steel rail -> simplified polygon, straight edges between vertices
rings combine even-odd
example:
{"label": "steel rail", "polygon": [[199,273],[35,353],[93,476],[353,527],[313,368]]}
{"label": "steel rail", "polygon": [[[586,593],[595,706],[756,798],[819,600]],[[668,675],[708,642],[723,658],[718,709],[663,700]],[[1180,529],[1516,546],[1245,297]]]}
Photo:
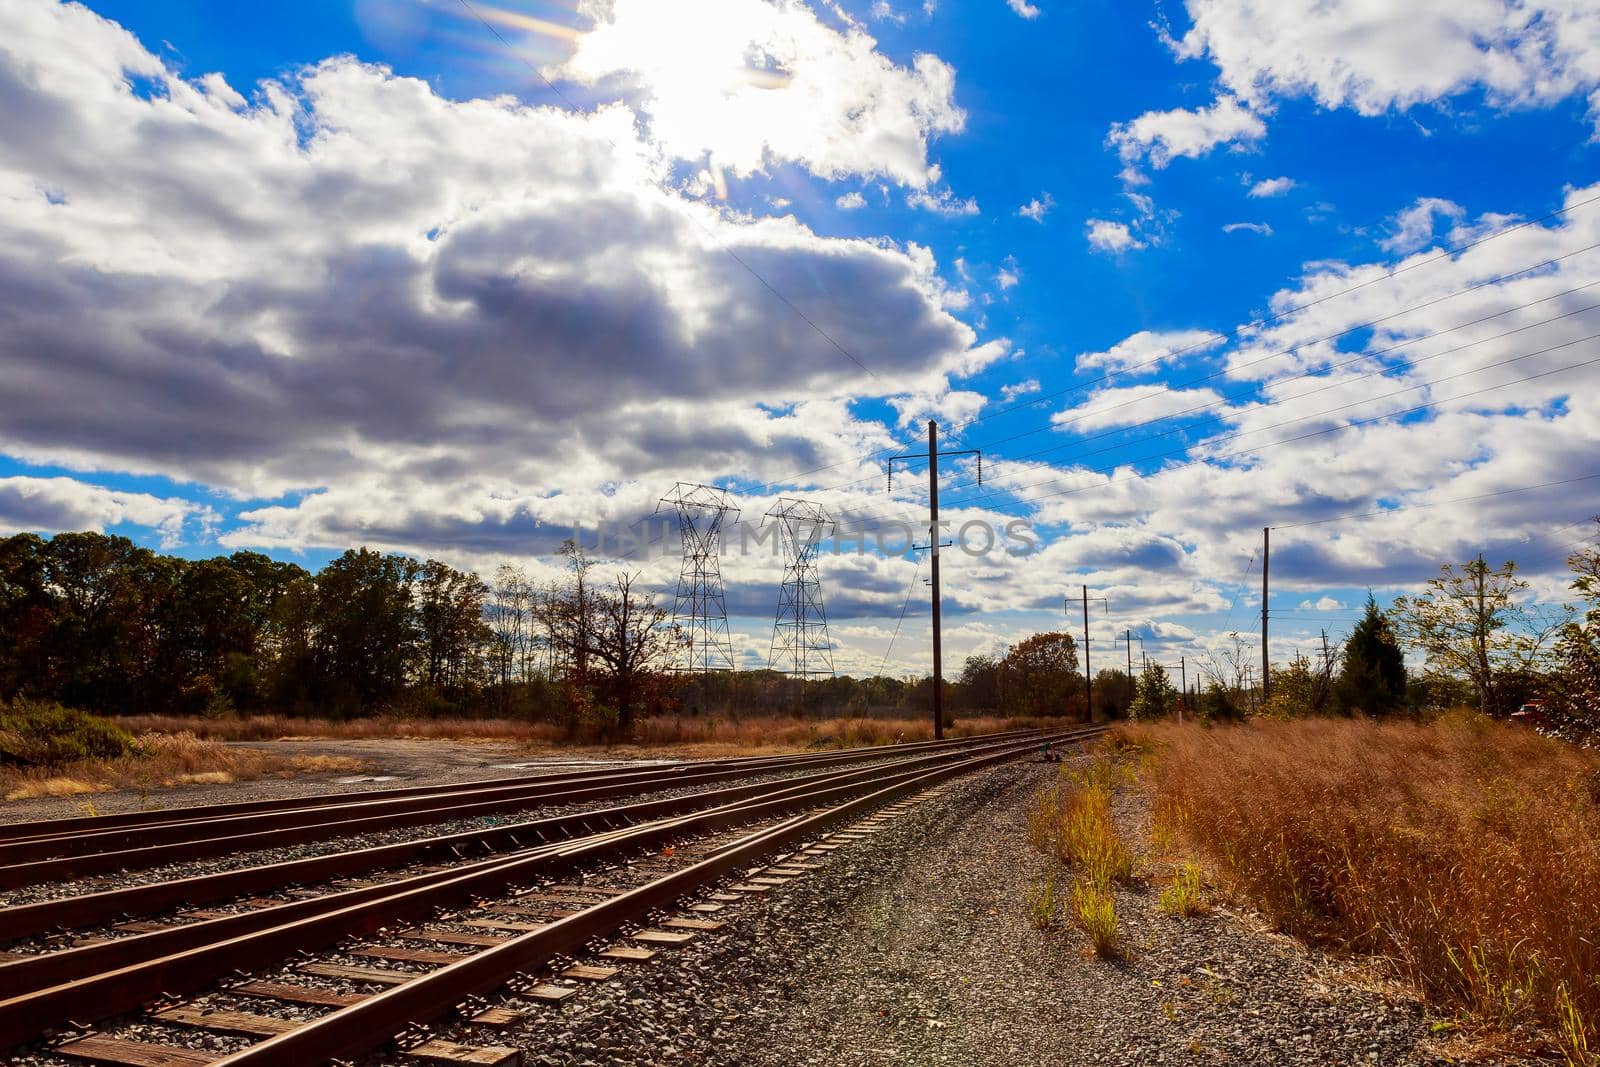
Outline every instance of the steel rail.
{"label": "steel rail", "polygon": [[[359,800],[382,801],[451,794],[463,791],[608,777],[638,771],[663,772],[694,767],[779,766],[790,762],[820,758],[843,760],[870,758],[877,751],[909,752],[949,744],[953,741],[925,741],[890,745],[860,746],[823,753],[803,752],[761,756],[722,757],[703,760],[626,761],[602,767],[574,767],[545,773],[489,779],[467,783],[455,782],[377,790],[354,790],[295,798],[285,798],[69,818],[0,824],[0,845],[36,839],[76,836],[83,831],[97,832],[187,821],[200,822],[237,815],[312,809]],[[1040,728],[998,732],[951,739],[956,742],[980,742],[1041,733]]]}
{"label": "steel rail", "polygon": [[[486,795],[474,790],[455,802],[442,803],[431,797],[423,802],[434,805],[417,809],[413,800],[400,800],[401,811],[387,806],[376,811],[359,804],[349,806],[356,814],[329,822],[325,816],[338,808],[324,809],[321,816],[294,814],[291,825],[249,830],[256,822],[244,824],[244,832],[225,832],[239,827],[225,820],[214,824],[206,836],[195,836],[185,827],[181,839],[112,851],[28,859],[0,854],[0,891],[65,878],[77,878],[274,847],[290,846],[337,837],[423,825],[458,818],[496,814],[529,807],[601,801],[676,787],[707,784],[765,773],[766,769],[733,768],[702,773],[644,773],[569,789],[553,783]],[[858,755],[842,761],[832,756],[817,756],[784,764],[785,769],[859,761],[874,757]],[[949,751],[972,747],[970,738],[946,745]]]}
{"label": "steel rail", "polygon": [[886,778],[881,788],[841,801],[824,812],[784,820],[781,824],[758,831],[686,869],[671,873],[622,895],[370,997],[215,1061],[212,1067],[260,1067],[273,1064],[323,1062],[333,1058],[359,1054],[386,1043],[407,1028],[451,1012],[467,997],[492,992],[517,974],[547,966],[553,958],[575,951],[591,939],[676,901],[773,851],[813,836],[828,827],[957,776],[1012,758],[1032,746],[1023,746],[1011,751],[976,757],[948,767]]}
{"label": "steel rail", "polygon": [[[612,795],[624,795],[629,784],[672,780],[721,780],[779,769],[861,761],[890,751],[897,755],[907,751],[906,746],[884,746],[847,753],[798,754],[758,761],[658,766],[579,776],[544,776],[497,785],[467,784],[423,795],[388,799],[361,793],[332,794],[337,802],[309,808],[298,807],[237,815],[201,815],[141,826],[58,834],[41,834],[0,843],[0,864],[16,867],[45,858],[118,853],[136,862],[142,849],[185,842],[211,841],[260,831],[334,827],[362,816],[421,816],[426,812],[442,813],[422,821],[442,821],[462,807],[500,802],[510,805],[525,799],[545,798],[586,789],[616,788]],[[5,875],[0,873],[0,888],[10,888]],[[973,739],[958,739],[956,745],[973,743]],[[953,748],[949,741],[930,744]]]}
{"label": "steel rail", "polygon": [[[187,992],[241,968],[258,967],[280,959],[289,952],[314,947],[354,934],[372,933],[392,921],[420,919],[439,907],[462,903],[535,877],[558,873],[579,863],[612,856],[669,839],[688,830],[698,831],[738,823],[769,811],[808,805],[929,771],[928,764],[967,765],[975,759],[1008,758],[1033,750],[1036,739],[984,746],[981,757],[945,752],[902,761],[891,768],[875,767],[793,783],[769,783],[766,795],[576,840],[540,847],[522,856],[481,863],[475,867],[189,925],[0,965],[0,988],[32,990],[0,1001],[0,1045],[15,1044],[37,1034],[40,1027],[75,1019],[95,1019],[125,1011],[162,992]],[[1098,730],[1064,734],[1062,740],[1086,739]]]}

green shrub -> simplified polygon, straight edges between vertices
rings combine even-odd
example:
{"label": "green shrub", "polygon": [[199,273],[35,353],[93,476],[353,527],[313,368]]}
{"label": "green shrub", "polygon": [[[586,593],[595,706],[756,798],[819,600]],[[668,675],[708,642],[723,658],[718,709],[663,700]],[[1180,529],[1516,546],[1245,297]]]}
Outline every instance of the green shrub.
{"label": "green shrub", "polygon": [[7,707],[0,707],[0,752],[14,761],[38,767],[53,768],[81,760],[117,758],[134,751],[136,744],[133,736],[107,719],[50,702],[17,699]]}

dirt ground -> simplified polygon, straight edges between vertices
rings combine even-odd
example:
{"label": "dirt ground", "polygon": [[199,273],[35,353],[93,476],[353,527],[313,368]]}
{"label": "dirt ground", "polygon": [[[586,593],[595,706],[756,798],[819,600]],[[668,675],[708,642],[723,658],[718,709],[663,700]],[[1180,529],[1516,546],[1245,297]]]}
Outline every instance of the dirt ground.
{"label": "dirt ground", "polygon": [[515,742],[377,738],[340,740],[309,738],[226,743],[231,747],[257,749],[289,756],[341,756],[361,760],[363,771],[305,775],[293,778],[267,778],[216,785],[190,785],[149,790],[145,795],[132,788],[83,796],[38,798],[0,803],[0,824],[145,810],[197,807],[256,800],[292,798],[342,791],[360,791],[511,778],[555,771],[567,766],[589,766],[642,761],[640,754],[619,755],[602,752],[540,751]]}

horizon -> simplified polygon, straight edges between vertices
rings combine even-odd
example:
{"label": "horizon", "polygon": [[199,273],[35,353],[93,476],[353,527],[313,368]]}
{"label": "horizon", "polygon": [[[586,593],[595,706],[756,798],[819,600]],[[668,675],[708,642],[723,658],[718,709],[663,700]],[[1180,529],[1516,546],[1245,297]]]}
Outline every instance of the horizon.
{"label": "horizon", "polygon": [[[190,559],[249,549],[316,569],[349,546],[404,552],[486,574],[508,561],[544,575],[574,523],[640,524],[678,481],[726,488],[751,526],[781,497],[817,500],[839,521],[927,523],[923,468],[884,472],[888,454],[926,452],[925,420],[939,421],[942,448],[983,450],[982,485],[966,459],[945,468],[940,505],[952,523],[1030,521],[1038,553],[955,558],[945,569],[945,668],[1043,630],[1076,633],[1079,585],[1110,601],[1091,615],[1096,656],[1128,627],[1168,658],[1199,658],[1259,615],[1261,529],[1272,526],[1273,660],[1355,622],[1370,588],[1382,605],[1468,557],[1518,561],[1542,605],[1564,599],[1567,555],[1591,540],[1600,494],[1591,452],[1600,440],[1600,58],[1583,44],[1600,14],[1494,21],[1483,12],[1316,16],[1344,54],[1222,5],[1073,8],[1008,0],[836,4],[706,0],[695,19],[649,4],[291,4],[219,15],[209,4],[25,1],[0,14],[0,182],[6,391],[0,413],[0,532],[99,529]],[[929,671],[924,568],[907,553],[828,553],[820,570],[840,674],[869,674],[892,642],[900,673]],[[725,578],[738,667],[765,666],[782,566],[730,554]],[[669,601],[678,570],[672,552],[637,565]]]}

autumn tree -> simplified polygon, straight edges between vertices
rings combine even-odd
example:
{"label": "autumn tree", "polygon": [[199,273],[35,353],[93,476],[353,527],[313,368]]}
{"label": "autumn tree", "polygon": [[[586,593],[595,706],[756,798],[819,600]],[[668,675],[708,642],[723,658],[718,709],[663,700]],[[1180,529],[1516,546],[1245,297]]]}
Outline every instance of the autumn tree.
{"label": "autumn tree", "polygon": [[1481,710],[1496,717],[1509,714],[1522,694],[1518,685],[1538,670],[1550,639],[1566,620],[1544,617],[1517,600],[1530,586],[1517,576],[1514,561],[1491,570],[1481,556],[1462,565],[1445,564],[1440,577],[1429,580],[1426,593],[1396,599],[1392,614],[1403,636],[1424,652],[1429,669],[1468,680]]}
{"label": "autumn tree", "polygon": [[1582,601],[1582,614],[1562,627],[1554,648],[1554,670],[1551,687],[1551,713],[1558,729],[1577,738],[1600,737],[1600,549],[1589,546],[1569,557],[1568,564],[1574,575],[1570,588]]}
{"label": "autumn tree", "polygon": [[1067,713],[1071,703],[1083,690],[1083,680],[1078,671],[1078,660],[1075,641],[1071,635],[1060,632],[1048,632],[1034,635],[1009,648],[999,667],[1000,705],[1006,713],[1032,715],[1059,715]]}
{"label": "autumn tree", "polygon": [[1148,720],[1165,717],[1172,712],[1178,695],[1168,676],[1165,668],[1159,664],[1151,663],[1144,668],[1138,679],[1135,696],[1130,709],[1130,717],[1137,720]]}

